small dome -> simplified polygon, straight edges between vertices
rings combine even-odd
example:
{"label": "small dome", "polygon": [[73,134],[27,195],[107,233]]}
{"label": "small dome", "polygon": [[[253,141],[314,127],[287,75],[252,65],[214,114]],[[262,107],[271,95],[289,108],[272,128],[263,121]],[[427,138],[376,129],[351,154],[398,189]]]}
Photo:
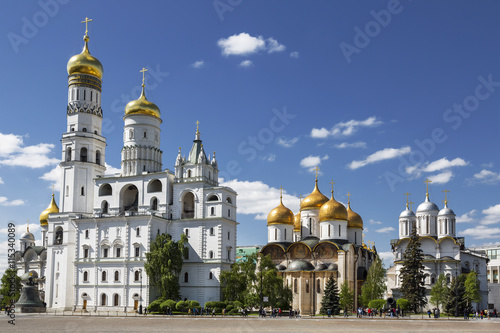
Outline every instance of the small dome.
{"label": "small dome", "polygon": [[438,212],[439,210],[438,206],[430,201],[428,195],[427,195],[425,201],[419,205],[416,212],[418,213],[421,212],[427,212],[434,211]]}
{"label": "small dome", "polygon": [[299,211],[294,217],[294,227],[293,231],[296,232],[300,232],[301,230],[301,214]]}
{"label": "small dome", "polygon": [[340,203],[335,200],[332,191],[331,199],[327,202],[322,205],[319,212],[319,222],[328,221],[338,220],[347,221],[348,217],[347,211],[344,205]]}
{"label": "small dome", "polygon": [[446,200],[445,203],[445,207],[439,211],[438,215],[441,216],[447,215],[451,215],[455,216],[455,214],[449,207],[448,209],[447,202]]}
{"label": "small dome", "polygon": [[336,263],[332,263],[328,266],[328,270],[333,271],[338,271],[338,265]]}
{"label": "small dome", "polygon": [[59,209],[56,203],[54,197],[54,193],[52,196],[52,199],[48,207],[43,211],[42,212],[39,219],[42,226],[47,225],[48,225],[48,218],[49,214],[54,213],[59,213]]}
{"label": "small dome", "polygon": [[274,225],[279,224],[294,225],[294,216],[292,211],[283,205],[281,197],[280,198],[280,203],[276,208],[272,209],[268,215],[267,221],[267,225]]}
{"label": "small dome", "polygon": [[322,263],[321,263],[317,265],[315,269],[315,271],[320,271],[327,270],[328,266],[326,264]]}
{"label": "small dome", "polygon": [[82,53],[81,53],[70,58],[67,64],[67,69],[68,75],[77,74],[83,74],[92,75],[102,79],[103,73],[103,67],[99,60],[91,55],[88,49],[88,36],[84,36],[85,44]]}
{"label": "small dome", "polygon": [[314,270],[314,266],[309,262],[302,260],[297,259],[293,261],[292,261],[289,266],[288,265],[287,271],[310,271]]}
{"label": "small dome", "polygon": [[284,265],[280,264],[279,264],[277,265],[276,266],[276,267],[278,271],[282,271],[286,270],[286,267]]}
{"label": "small dome", "polygon": [[20,240],[27,241],[33,241],[33,242],[35,241],[35,237],[34,236],[31,232],[27,231],[25,232],[20,236]]}
{"label": "small dome", "polygon": [[321,193],[318,188],[318,182],[316,178],[315,182],[315,186],[314,189],[311,194],[309,194],[301,203],[300,211],[305,210],[318,209],[325,203],[329,200],[326,196]]}
{"label": "small dome", "polygon": [[125,116],[129,115],[138,114],[150,115],[155,117],[160,118],[160,110],[157,105],[151,102],[146,99],[144,85],[142,86],[142,92],[138,100],[131,101],[126,105],[125,110]]}
{"label": "small dome", "polygon": [[358,228],[363,229],[363,221],[360,215],[353,211],[352,210],[350,206],[350,203],[348,203],[347,214],[348,212],[348,228]]}
{"label": "small dome", "polygon": [[407,203],[406,208],[400,215],[399,218],[408,218],[415,217],[415,213],[411,210],[410,211],[409,207]]}

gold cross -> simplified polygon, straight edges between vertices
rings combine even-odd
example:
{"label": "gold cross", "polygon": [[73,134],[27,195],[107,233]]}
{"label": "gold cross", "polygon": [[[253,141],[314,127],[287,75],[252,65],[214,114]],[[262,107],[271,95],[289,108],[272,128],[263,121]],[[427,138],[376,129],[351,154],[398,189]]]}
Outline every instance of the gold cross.
{"label": "gold cross", "polygon": [[441,191],[445,193],[445,200],[444,201],[445,205],[447,205],[447,201],[448,203],[447,198],[447,193],[451,192],[448,190],[443,190],[445,191]]}
{"label": "gold cross", "polygon": [[412,206],[415,202],[410,201],[409,203],[410,205],[410,210],[412,210]]}
{"label": "gold cross", "polygon": [[282,194],[283,188],[281,185],[279,189],[280,189],[280,198],[282,198]]}
{"label": "gold cross", "polygon": [[88,35],[88,23],[94,20],[90,19],[89,20],[87,16],[84,21],[81,21],[81,23],[85,23],[86,24],[86,28],[85,35]]}
{"label": "gold cross", "polygon": [[199,126],[200,122],[197,120],[196,122],[197,128],[196,132],[199,133]]}
{"label": "gold cross", "polygon": [[299,197],[299,203],[301,203],[303,198],[302,193]]}
{"label": "gold cross", "polygon": [[424,180],[426,181],[422,181],[426,183],[426,194],[427,198],[429,195],[429,191],[428,193],[429,186],[428,186],[432,181],[428,179]]}
{"label": "gold cross", "polygon": [[321,169],[317,166],[312,170],[314,170],[316,174],[315,178],[316,176],[316,181],[318,177],[318,171]]}
{"label": "gold cross", "polygon": [[348,204],[350,204],[350,196],[352,195],[349,191],[347,194],[348,200]]}
{"label": "gold cross", "polygon": [[149,70],[143,67],[142,70],[139,71],[142,72],[143,76],[142,81],[142,85],[144,88],[145,84],[145,72]]}
{"label": "gold cross", "polygon": [[29,220],[27,220],[27,232],[29,232]]}
{"label": "gold cross", "polygon": [[403,195],[407,196],[406,200],[407,206],[409,202],[408,199],[409,201],[409,196],[412,194],[408,192]]}
{"label": "gold cross", "polygon": [[336,182],[333,181],[333,178],[330,182],[332,189],[331,188],[332,194],[334,192],[333,187],[333,186]]}

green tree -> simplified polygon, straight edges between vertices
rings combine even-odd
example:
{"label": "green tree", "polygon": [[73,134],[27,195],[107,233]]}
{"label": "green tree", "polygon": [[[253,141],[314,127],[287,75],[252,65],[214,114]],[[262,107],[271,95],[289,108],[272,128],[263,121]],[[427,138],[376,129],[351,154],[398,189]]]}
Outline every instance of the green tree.
{"label": "green tree", "polygon": [[340,289],[339,298],[339,304],[341,308],[345,311],[347,311],[352,310],[352,309],[354,305],[354,293],[350,287],[349,288],[349,284],[347,280],[345,280],[342,284]]}
{"label": "green tree", "polygon": [[[20,296],[20,292],[22,288],[21,281],[20,277],[17,274],[17,269],[6,269],[1,279],[1,286],[0,293],[3,297],[1,299],[0,305],[3,307],[11,305],[13,299],[16,303]],[[11,294],[11,290],[15,290],[14,294]],[[15,286],[11,286],[14,282]]]}
{"label": "green tree", "polygon": [[163,299],[172,299],[176,300],[180,298],[180,292],[179,277],[182,267],[184,254],[186,250],[187,238],[184,234],[181,234],[181,239],[177,242],[173,241],[172,236],[164,233],[156,237],[155,241],[151,243],[151,251],[146,254],[146,260],[144,267],[149,279],[151,285],[158,288]]}
{"label": "green tree", "polygon": [[397,306],[404,311],[408,310],[410,305],[409,301],[403,298],[401,298],[396,301]]}
{"label": "green tree", "polygon": [[368,303],[368,307],[374,309],[381,310],[386,304],[386,300],[384,299],[376,299],[374,300],[373,300]]}
{"label": "green tree", "polygon": [[220,276],[222,296],[225,301],[238,301],[245,304],[245,299],[248,298],[248,294],[251,289],[252,284],[256,282],[256,272],[257,254],[247,255],[244,260],[234,263],[229,270],[221,272]]}
{"label": "green tree", "polygon": [[339,314],[339,292],[336,280],[334,279],[332,274],[328,280],[324,290],[324,295],[321,302],[320,314],[327,314],[330,309],[332,314]]}
{"label": "green tree", "polygon": [[370,267],[368,271],[367,277],[362,287],[361,292],[361,301],[363,305],[368,306],[370,301],[382,298],[387,288],[385,282],[385,270],[383,266],[382,260],[377,256],[375,260]]}
{"label": "green tree", "polygon": [[464,295],[468,302],[468,305],[471,305],[471,303],[476,303],[480,302],[482,298],[480,292],[480,286],[477,274],[473,269],[467,276],[464,283],[465,287],[465,295]]}
{"label": "green tree", "polygon": [[432,288],[430,294],[431,294],[431,298],[430,300],[431,304],[435,305],[438,309],[441,309],[441,307],[444,303],[446,300],[449,290],[448,284],[445,276],[443,272],[438,277],[436,282],[434,286]]}
{"label": "green tree", "polygon": [[423,253],[416,230],[414,225],[409,242],[403,255],[403,263],[400,272],[401,282],[401,291],[405,299],[407,299],[410,303],[410,309],[417,313],[426,303],[424,281],[424,275],[422,262],[423,260]]}
{"label": "green tree", "polygon": [[[262,290],[262,297],[268,297],[268,302],[263,302],[263,306],[269,306],[276,308],[288,309],[292,301],[293,297],[292,291],[289,286],[285,286],[283,277],[279,276],[275,264],[272,262],[270,254],[266,256],[261,256],[258,265],[258,272],[256,275],[257,281],[254,285],[254,295],[259,295],[257,303],[251,304],[254,306],[260,306],[260,296]],[[255,297],[250,297],[247,299],[255,301]]]}
{"label": "green tree", "polygon": [[465,294],[465,275],[460,275],[453,279],[448,292],[445,304],[445,312],[449,315],[459,316],[459,315],[463,314],[465,308],[468,308],[467,301]]}

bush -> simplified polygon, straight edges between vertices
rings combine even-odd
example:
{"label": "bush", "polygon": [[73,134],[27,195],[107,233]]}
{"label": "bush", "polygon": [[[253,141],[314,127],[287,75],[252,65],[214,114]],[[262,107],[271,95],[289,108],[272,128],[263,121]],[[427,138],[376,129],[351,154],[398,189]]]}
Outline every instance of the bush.
{"label": "bush", "polygon": [[189,305],[188,301],[182,301],[182,300],[178,302],[177,303],[175,307],[178,311],[183,311],[187,309]]}
{"label": "bush", "polygon": [[206,302],[205,305],[206,308],[212,308],[216,305],[214,304],[215,302],[213,301],[208,301],[210,302]]}
{"label": "bush", "polygon": [[189,308],[192,308],[190,309],[200,307],[200,305],[198,301],[193,300],[191,301],[185,301],[189,303]]}
{"label": "bush", "polygon": [[233,303],[234,307],[238,309],[243,308],[243,303],[242,303],[238,301],[234,301]]}
{"label": "bush", "polygon": [[163,301],[164,300],[158,299],[152,302],[151,302],[147,308],[148,312],[158,312],[160,311],[160,307]]}
{"label": "bush", "polygon": [[382,299],[375,299],[377,300],[373,300],[368,303],[368,307],[371,308],[379,310],[383,308],[386,303],[386,300]]}
{"label": "bush", "polygon": [[409,308],[410,303],[407,299],[399,298],[396,303],[403,311],[407,311]]}
{"label": "bush", "polygon": [[234,305],[230,305],[232,304],[226,306],[226,311],[229,312],[234,309]]}
{"label": "bush", "polygon": [[170,308],[172,311],[176,309],[176,302],[172,300],[167,300],[163,302],[162,302],[160,306],[160,311],[164,313],[168,312],[167,311],[167,308]]}
{"label": "bush", "polygon": [[227,314],[232,315],[237,315],[239,314],[239,310],[237,309],[233,309],[227,312],[229,313]]}

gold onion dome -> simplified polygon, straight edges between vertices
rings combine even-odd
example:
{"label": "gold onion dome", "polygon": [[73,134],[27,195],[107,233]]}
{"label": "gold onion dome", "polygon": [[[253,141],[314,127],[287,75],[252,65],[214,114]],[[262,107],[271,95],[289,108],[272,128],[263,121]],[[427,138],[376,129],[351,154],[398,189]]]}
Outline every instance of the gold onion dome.
{"label": "gold onion dome", "polygon": [[331,199],[321,206],[319,213],[319,222],[328,221],[338,220],[347,221],[348,219],[348,213],[344,205],[335,200],[333,194],[332,190]]}
{"label": "gold onion dome", "polygon": [[316,178],[315,183],[315,187],[311,194],[309,194],[306,198],[305,197],[301,203],[300,208],[301,211],[305,210],[318,209],[325,203],[330,200],[327,197],[321,193],[318,188],[318,182]]}
{"label": "gold onion dome", "polygon": [[296,232],[300,232],[301,230],[301,214],[299,211],[294,217],[294,227],[293,231]]}
{"label": "gold onion dome", "polygon": [[267,225],[274,225],[279,224],[294,225],[294,215],[292,211],[283,205],[282,201],[282,197],[280,195],[280,203],[276,208],[272,209],[268,215],[267,221]]}
{"label": "gold onion dome", "polygon": [[157,105],[147,100],[145,94],[144,83],[142,87],[142,92],[139,99],[130,102],[126,105],[125,110],[125,115],[140,114],[155,116],[155,117],[160,118],[160,111]]}
{"label": "gold onion dome", "polygon": [[77,74],[86,74],[95,76],[102,80],[103,72],[103,67],[100,61],[96,58],[91,55],[88,48],[88,42],[89,38],[87,34],[84,37],[85,44],[82,53],[81,53],[70,58],[67,64],[67,69],[68,75]]}
{"label": "gold onion dome", "polygon": [[348,204],[347,212],[348,228],[359,228],[363,229],[363,221],[360,215],[353,211],[352,210],[350,206],[350,201]]}
{"label": "gold onion dome", "polygon": [[56,203],[54,198],[54,194],[52,194],[52,199],[48,207],[40,214],[40,218],[39,218],[41,226],[48,225],[48,218],[49,214],[55,213],[59,213],[59,209]]}

